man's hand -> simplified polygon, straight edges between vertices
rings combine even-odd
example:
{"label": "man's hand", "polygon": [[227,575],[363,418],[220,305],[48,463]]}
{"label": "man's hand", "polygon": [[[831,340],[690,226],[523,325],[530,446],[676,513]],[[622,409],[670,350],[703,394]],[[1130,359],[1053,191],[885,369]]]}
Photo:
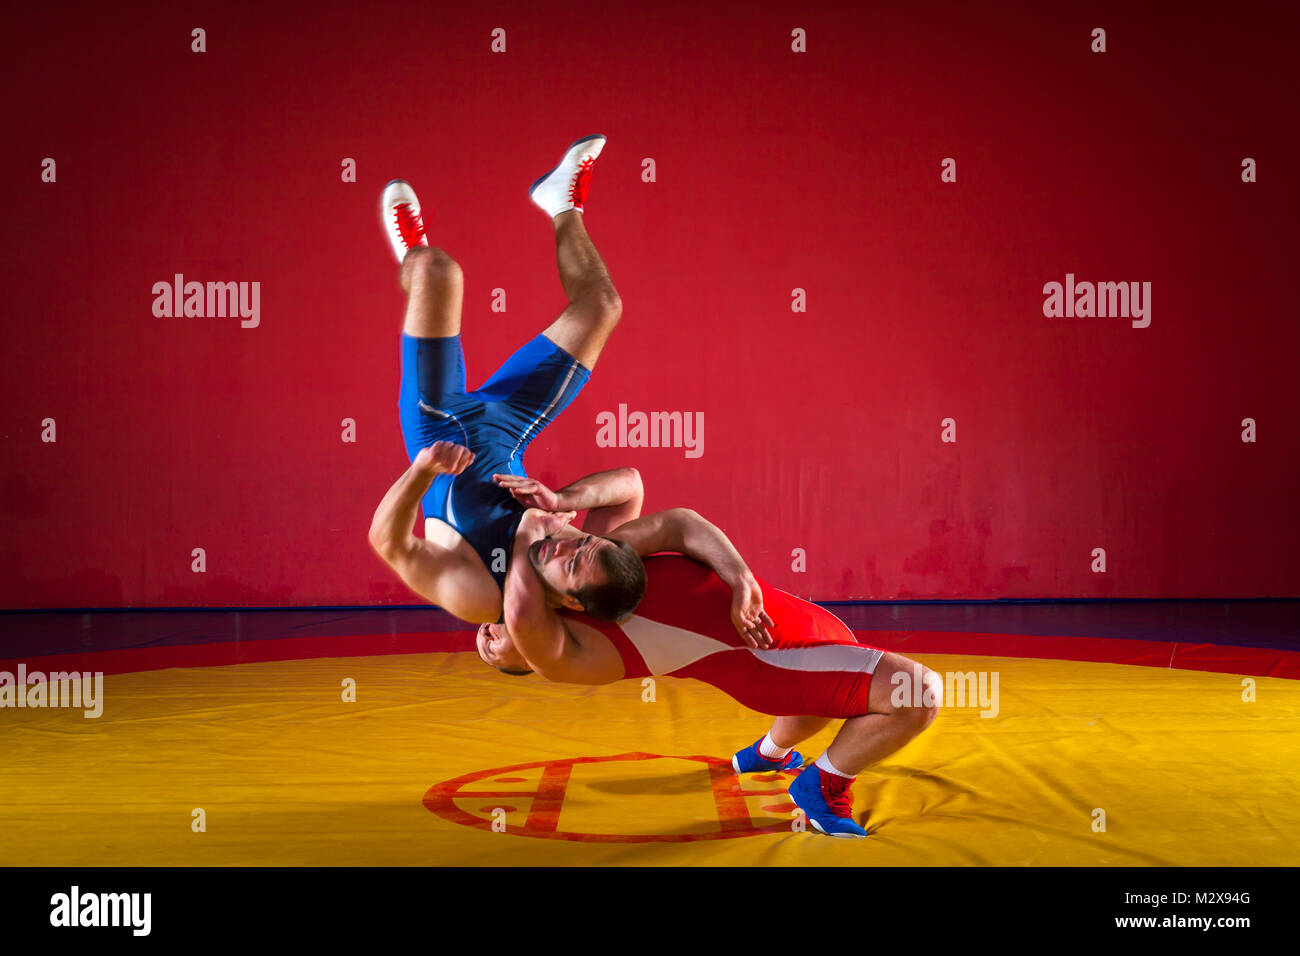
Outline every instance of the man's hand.
{"label": "man's hand", "polygon": [[510,474],[493,474],[493,478],[498,485],[508,490],[517,501],[526,508],[534,508],[549,512],[559,512],[561,503],[559,495],[537,480],[532,478]]}
{"label": "man's hand", "polygon": [[548,537],[556,533],[576,517],[576,512],[571,511],[561,512],[551,512],[534,508],[526,510],[520,521],[516,534],[517,538],[521,536],[535,541]]}
{"label": "man's hand", "polygon": [[452,442],[438,441],[418,452],[413,464],[417,469],[432,475],[445,474],[460,474],[473,462],[476,456],[468,449]]}
{"label": "man's hand", "polygon": [[756,580],[750,575],[746,575],[733,586],[731,617],[735,627],[748,646],[758,649],[764,649],[771,646],[773,641],[767,628],[775,628],[774,623],[764,610],[761,590]]}

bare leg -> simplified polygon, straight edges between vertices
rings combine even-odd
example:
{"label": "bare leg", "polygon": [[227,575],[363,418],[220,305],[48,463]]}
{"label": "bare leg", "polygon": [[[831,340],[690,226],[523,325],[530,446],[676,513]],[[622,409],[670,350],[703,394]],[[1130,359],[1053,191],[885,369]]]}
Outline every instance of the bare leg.
{"label": "bare leg", "polygon": [[401,286],[408,296],[403,329],[407,335],[425,338],[454,336],[460,333],[463,296],[463,274],[458,264],[441,248],[417,246],[409,250],[402,263],[400,277]]}
{"label": "bare leg", "polygon": [[611,333],[621,317],[622,309],[621,301],[602,259],[587,233],[581,211],[569,210],[554,217],[557,265],[562,286],[570,304],[558,318],[542,333],[572,355],[588,369],[593,368]]}
{"label": "bare leg", "polygon": [[773,743],[783,749],[791,748],[819,732],[831,722],[830,718],[803,716],[785,716],[776,718],[769,733]]}
{"label": "bare leg", "polygon": [[[870,765],[897,751],[924,731],[938,714],[942,702],[943,684],[938,674],[918,663],[888,651],[876,668],[869,694],[869,713],[845,721],[826,753],[832,764],[843,773],[854,776]],[[897,687],[892,675],[901,672],[908,676],[904,696],[908,703],[903,706],[895,706],[891,698]],[[913,687],[920,688],[922,703],[918,706],[913,704]]]}

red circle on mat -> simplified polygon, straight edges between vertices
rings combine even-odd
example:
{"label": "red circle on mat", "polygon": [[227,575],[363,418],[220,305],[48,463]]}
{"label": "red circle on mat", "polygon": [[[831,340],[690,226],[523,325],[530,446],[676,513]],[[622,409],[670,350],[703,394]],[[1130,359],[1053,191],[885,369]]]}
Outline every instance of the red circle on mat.
{"label": "red circle on mat", "polygon": [[[730,760],[709,756],[669,756],[638,752],[602,757],[580,757],[541,761],[473,772],[432,786],[425,794],[422,802],[428,810],[449,821],[477,829],[492,830],[492,820],[466,811],[456,805],[456,800],[532,796],[533,802],[526,821],[521,824],[507,823],[505,832],[527,837],[601,843],[689,842],[791,832],[789,820],[760,824],[751,819],[745,797],[753,796],[775,796],[782,791],[746,789],[732,768]],[[643,761],[648,760],[684,760],[703,764],[708,772],[708,790],[713,796],[719,827],[717,832],[646,834],[600,834],[560,831],[558,825],[573,767],[584,764]],[[532,769],[543,770],[535,791],[500,791],[466,788],[490,780],[515,782],[519,780],[497,776]]]}

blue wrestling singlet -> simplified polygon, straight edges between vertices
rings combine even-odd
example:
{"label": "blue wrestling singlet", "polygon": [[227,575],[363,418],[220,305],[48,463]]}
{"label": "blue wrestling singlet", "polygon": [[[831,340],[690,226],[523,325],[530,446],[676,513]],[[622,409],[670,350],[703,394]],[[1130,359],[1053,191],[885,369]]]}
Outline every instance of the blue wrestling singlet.
{"label": "blue wrestling singlet", "polygon": [[474,392],[466,392],[466,369],[461,337],[419,338],[402,334],[401,350],[402,375],[399,408],[403,438],[410,459],[438,440],[463,445],[476,454],[473,463],[459,475],[437,475],[422,502],[425,517],[437,518],[458,531],[470,543],[503,589],[514,535],[524,509],[509,492],[492,481],[493,473],[526,475],[521,458],[530,442],[569,405],[590,377],[590,370],[544,335],[538,335],[514,353],[486,383]]}

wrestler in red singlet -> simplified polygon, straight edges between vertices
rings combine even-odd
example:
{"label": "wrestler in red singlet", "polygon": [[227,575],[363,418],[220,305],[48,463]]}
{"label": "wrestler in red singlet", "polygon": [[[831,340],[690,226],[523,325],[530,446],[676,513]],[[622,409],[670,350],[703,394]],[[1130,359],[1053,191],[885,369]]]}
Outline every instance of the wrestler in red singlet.
{"label": "wrestler in red singlet", "polygon": [[648,579],[645,596],[634,614],[620,624],[598,621],[581,612],[559,611],[606,634],[624,661],[626,680],[653,675],[696,679],[712,685],[749,708],[768,715],[848,718],[867,714],[871,677],[884,651],[859,643],[846,625],[830,612],[759,580],[765,612],[771,617],[773,645],[762,651],[745,646],[730,617],[731,589],[706,566],[684,556],[663,554],[643,559]]}

